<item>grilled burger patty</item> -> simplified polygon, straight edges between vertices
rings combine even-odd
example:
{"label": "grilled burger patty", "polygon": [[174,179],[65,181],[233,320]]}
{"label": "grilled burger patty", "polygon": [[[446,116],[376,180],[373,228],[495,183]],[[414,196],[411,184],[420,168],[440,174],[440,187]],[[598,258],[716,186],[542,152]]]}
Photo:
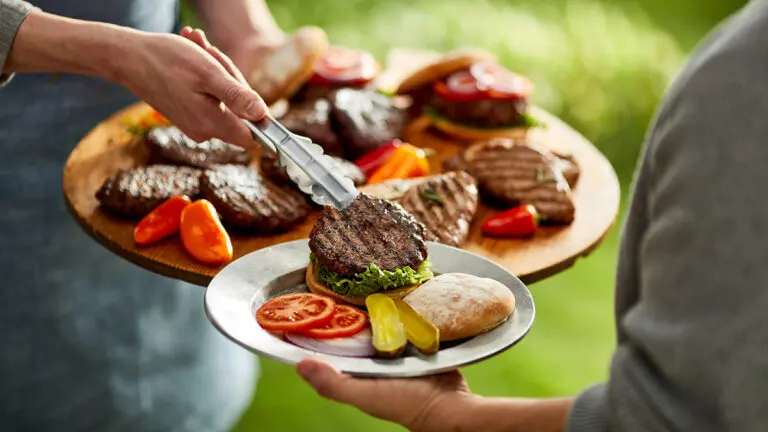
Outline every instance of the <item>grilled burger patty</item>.
{"label": "grilled burger patty", "polygon": [[342,88],[347,88],[369,90],[376,90],[376,86],[372,81],[362,86],[351,86],[347,84],[333,84],[307,83],[301,87],[297,93],[290,99],[292,103],[297,102],[302,103],[312,101],[319,99],[329,99],[334,92]]}
{"label": "grilled burger patty", "polygon": [[[576,185],[580,177],[581,170],[573,157],[569,156],[552,153],[554,160],[554,167],[562,173],[568,183],[570,188],[573,189]],[[469,169],[461,154],[457,155],[447,159],[443,162],[443,168],[448,171],[468,171]]]}
{"label": "grilled burger patty", "polygon": [[191,139],[184,134],[175,126],[154,128],[149,132],[145,141],[150,151],[151,158],[154,162],[181,165],[202,168],[207,168],[219,164],[241,164],[246,165],[250,163],[251,158],[249,153],[241,148],[224,142],[218,139],[214,139],[199,143]]}
{"label": "grilled burger patty", "polygon": [[525,99],[505,100],[496,100],[454,101],[447,100],[436,94],[432,94],[429,104],[436,114],[451,122],[486,128],[501,128],[514,126],[523,123],[528,104]]}
{"label": "grilled burger patty", "polygon": [[299,104],[291,105],[290,109],[280,120],[289,130],[299,135],[305,136],[309,138],[315,143],[323,147],[326,154],[340,156],[344,155],[343,148],[337,136],[336,132],[332,129],[330,117],[331,105],[327,99],[320,98]]}
{"label": "grilled burger patty", "polygon": [[168,199],[176,195],[186,195],[194,199],[199,193],[199,181],[201,170],[195,168],[170,165],[151,165],[122,171],[107,179],[96,193],[96,198],[105,209],[120,215],[139,218],[144,216]]}
{"label": "grilled burger patty", "polygon": [[389,98],[377,91],[342,88],[333,93],[331,99],[332,104],[331,117],[332,124],[344,146],[344,155],[346,159],[353,160],[401,136],[405,121],[405,112],[395,106]]}
{"label": "grilled burger patty", "polygon": [[463,171],[455,171],[432,176],[425,181],[409,188],[399,201],[403,208],[425,226],[425,240],[435,241],[453,246],[459,246],[467,237],[470,224],[476,212],[478,203],[478,192],[475,180],[467,173]]}
{"label": "grilled burger patty", "polygon": [[200,181],[200,192],[202,197],[210,201],[221,215],[222,219],[226,224],[243,228],[260,233],[271,233],[285,231],[306,217],[309,210],[309,204],[303,195],[294,189],[277,185],[265,178],[257,171],[248,167],[237,165],[223,165],[204,171]]}
{"label": "grilled burger patty", "polygon": [[363,272],[372,264],[389,271],[408,266],[416,270],[428,255],[424,237],[426,233],[424,226],[417,221],[399,205],[361,193],[349,206],[340,211],[326,206],[316,221],[309,238],[309,246],[319,263],[331,271],[343,276],[350,276]]}
{"label": "grilled burger patty", "polygon": [[[278,160],[277,156],[270,152],[263,152],[260,162],[260,168],[263,175],[279,185],[283,185],[287,184],[293,186],[294,184],[288,175],[285,168],[278,165]],[[362,171],[354,164],[344,159],[330,155],[331,160],[335,163],[335,171],[340,174],[353,180],[355,186],[359,186],[365,183],[366,178]]]}
{"label": "grilled burger patty", "polygon": [[574,220],[575,210],[571,195],[570,187],[560,171],[554,166],[554,157],[547,151],[522,142],[504,138],[499,138],[476,144],[464,151],[463,158],[470,174],[477,180],[480,192],[508,207],[524,204],[532,204],[546,222],[568,224]]}

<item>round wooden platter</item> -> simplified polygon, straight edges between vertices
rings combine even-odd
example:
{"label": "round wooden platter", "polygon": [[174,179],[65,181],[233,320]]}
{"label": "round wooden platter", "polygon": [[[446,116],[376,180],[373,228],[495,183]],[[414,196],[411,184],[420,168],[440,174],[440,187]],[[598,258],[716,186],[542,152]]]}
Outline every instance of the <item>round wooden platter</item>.
{"label": "round wooden platter", "polygon": [[[543,227],[531,239],[495,239],[483,237],[479,229],[482,222],[499,211],[481,204],[472,222],[469,236],[462,248],[487,257],[503,265],[528,284],[569,268],[580,257],[586,255],[595,249],[615,222],[619,209],[620,191],[616,174],[607,159],[588,141],[557,118],[540,109],[534,109],[533,115],[546,124],[545,128],[533,130],[529,135],[532,141],[563,154],[573,155],[581,170],[581,176],[573,191],[576,213],[574,224],[562,227]],[[148,155],[143,143],[131,137],[125,130],[125,118],[139,118],[150,109],[146,104],[139,103],[113,115],[90,131],[71,153],[63,172],[63,189],[71,214],[86,232],[107,248],[122,257],[153,272],[205,287],[223,266],[210,266],[196,262],[184,249],[178,236],[150,246],[136,247],[132,235],[136,220],[118,218],[101,210],[94,194],[104,181],[119,170],[147,164]],[[434,172],[441,169],[443,160],[458,153],[467,144],[448,140],[434,132],[427,121],[417,120],[406,128],[404,139],[418,146],[436,150],[430,162]],[[266,236],[248,235],[231,232],[235,258],[256,250],[287,241],[307,238],[316,217],[316,211],[300,225],[283,234]],[[435,58],[435,54],[406,50],[390,52],[387,72],[382,74],[383,81],[395,82],[422,62]]]}

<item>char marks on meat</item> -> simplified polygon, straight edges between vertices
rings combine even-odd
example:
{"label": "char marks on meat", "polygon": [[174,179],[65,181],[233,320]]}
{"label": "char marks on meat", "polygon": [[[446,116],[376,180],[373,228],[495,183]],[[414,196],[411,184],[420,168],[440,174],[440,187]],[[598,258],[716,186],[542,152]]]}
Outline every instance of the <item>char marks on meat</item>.
{"label": "char marks on meat", "polygon": [[389,272],[407,266],[415,269],[427,258],[428,253],[424,238],[426,232],[425,227],[399,205],[385,200],[371,197],[361,193],[351,204],[341,211],[331,207],[325,207],[315,224],[310,234],[309,247],[320,263],[330,270],[341,275],[350,276],[365,271],[372,263]]}
{"label": "char marks on meat", "polygon": [[321,146],[326,154],[338,156],[342,156],[344,152],[336,133],[332,128],[330,116],[331,110],[331,105],[329,101],[321,98],[298,104],[291,105],[290,109],[280,120],[284,125],[288,129],[296,134],[310,138],[313,142]]}
{"label": "char marks on meat", "polygon": [[554,156],[547,151],[524,142],[503,138],[498,138],[486,142],[475,144],[463,152],[463,158],[471,175],[477,180],[480,192],[507,207],[528,204],[533,204],[546,222],[568,224],[573,221],[575,213],[570,187],[560,171],[555,165]]}
{"label": "char marks on meat", "polygon": [[287,230],[304,219],[309,212],[309,205],[304,195],[291,188],[275,184],[261,175],[258,171],[248,167],[237,165],[222,165],[205,171],[201,177],[200,186],[201,196],[210,201],[221,215],[223,222],[228,225],[242,228],[259,233],[273,233]]}
{"label": "char marks on meat", "polygon": [[[278,158],[274,153],[268,152],[263,152],[260,163],[260,168],[263,175],[279,185],[289,185],[293,187],[295,185],[288,175],[285,167],[278,166]],[[335,172],[340,174],[345,177],[349,178],[354,182],[355,186],[359,186],[365,183],[366,178],[363,172],[354,164],[344,159],[330,155],[330,159],[333,164],[332,169]]]}
{"label": "char marks on meat", "polygon": [[353,160],[401,136],[405,121],[406,111],[395,106],[390,98],[376,91],[344,88],[334,92],[331,97],[332,104],[331,117],[333,125],[344,146],[344,155],[346,159]]}
{"label": "char marks on meat", "polygon": [[470,224],[476,212],[478,203],[478,192],[476,182],[468,173],[461,171],[455,171],[432,176],[408,189],[399,201],[403,208],[411,214],[426,227],[426,240],[435,241],[453,246],[458,246],[462,244],[468,235]]}
{"label": "char marks on meat", "polygon": [[199,181],[201,170],[189,167],[169,165],[151,165],[122,171],[107,179],[96,193],[96,198],[105,209],[120,215],[139,218],[144,216],[174,195],[186,195],[194,199],[199,193]]}
{"label": "char marks on meat", "polygon": [[208,168],[220,164],[239,164],[246,165],[250,163],[251,158],[249,153],[240,147],[215,139],[199,143],[191,139],[184,134],[175,126],[153,128],[147,135],[146,144],[150,151],[150,156],[153,162],[204,168]]}

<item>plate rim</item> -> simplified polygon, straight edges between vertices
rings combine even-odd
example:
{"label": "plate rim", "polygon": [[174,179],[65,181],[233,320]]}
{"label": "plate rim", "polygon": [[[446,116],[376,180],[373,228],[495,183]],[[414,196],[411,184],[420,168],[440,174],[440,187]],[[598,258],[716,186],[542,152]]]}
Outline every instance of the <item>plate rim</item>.
{"label": "plate rim", "polygon": [[[384,370],[367,371],[363,370],[348,370],[338,366],[338,363],[357,361],[379,363],[390,361],[386,359],[342,357],[313,352],[294,345],[279,338],[260,328],[251,315],[254,298],[260,288],[254,288],[244,306],[257,329],[282,344],[286,344],[292,350],[296,349],[305,353],[298,359],[284,357],[267,349],[255,347],[232,334],[219,320],[211,305],[214,296],[218,296],[217,280],[222,281],[234,267],[249,259],[253,255],[265,254],[276,248],[290,248],[304,246],[308,247],[308,237],[281,243],[251,252],[226,265],[213,279],[205,290],[204,297],[204,309],[207,318],[220,333],[230,340],[253,354],[284,364],[294,366],[306,358],[317,358],[328,361],[343,373],[354,376],[373,378],[409,378],[439,374],[470,366],[501,354],[521,342],[530,331],[535,321],[536,311],[535,303],[531,291],[519,278],[503,266],[481,255],[445,244],[430,241],[426,242],[430,251],[434,248],[444,249],[452,253],[472,257],[494,267],[515,280],[518,287],[523,292],[519,293],[505,284],[515,295],[516,304],[515,313],[520,305],[526,305],[525,314],[529,318],[521,323],[522,329],[512,341],[483,355],[476,356],[465,360],[453,361],[448,364],[423,368],[419,370],[399,370],[395,373]],[[277,278],[284,276],[300,269],[282,269],[268,279],[261,288],[266,286]],[[498,328],[474,337],[451,349],[457,348],[478,338],[490,337]],[[429,361],[434,359],[431,356],[407,357]],[[515,324],[506,322],[502,326]],[[308,261],[308,254],[304,259]],[[518,298],[521,293],[523,298]],[[238,303],[243,303],[242,298]]]}

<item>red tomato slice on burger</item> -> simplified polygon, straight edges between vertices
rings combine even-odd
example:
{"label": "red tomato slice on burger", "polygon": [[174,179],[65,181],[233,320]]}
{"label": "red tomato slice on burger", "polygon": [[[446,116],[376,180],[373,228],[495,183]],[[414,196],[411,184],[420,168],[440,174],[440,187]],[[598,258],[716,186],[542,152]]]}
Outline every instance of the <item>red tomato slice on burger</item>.
{"label": "red tomato slice on burger", "polygon": [[467,71],[460,71],[451,75],[444,81],[436,81],[433,86],[435,92],[444,99],[454,101],[471,101],[483,98],[484,94],[477,81],[474,76]]}
{"label": "red tomato slice on burger", "polygon": [[361,311],[353,307],[341,305],[336,305],[333,316],[329,322],[323,326],[312,328],[304,332],[305,335],[320,339],[325,339],[347,337],[357,334],[365,328],[368,322],[367,315]]}
{"label": "red tomato slice on burger", "polygon": [[334,313],[335,301],[330,298],[310,293],[298,293],[280,296],[272,299],[263,304],[256,312],[256,319],[260,326],[266,330],[271,331],[300,332],[310,328],[322,326],[329,322]]}
{"label": "red tomato slice on burger", "polygon": [[315,74],[310,81],[317,83],[354,84],[363,84],[372,80],[378,72],[379,66],[372,54],[366,51],[362,50],[349,49],[340,47],[329,47],[315,66]]}
{"label": "red tomato slice on burger", "polygon": [[488,96],[492,98],[503,99],[518,99],[527,98],[533,92],[533,85],[530,80],[522,76],[515,74],[499,65],[493,63],[484,62],[475,64],[470,67],[469,74],[473,76],[481,89],[487,89]]}

